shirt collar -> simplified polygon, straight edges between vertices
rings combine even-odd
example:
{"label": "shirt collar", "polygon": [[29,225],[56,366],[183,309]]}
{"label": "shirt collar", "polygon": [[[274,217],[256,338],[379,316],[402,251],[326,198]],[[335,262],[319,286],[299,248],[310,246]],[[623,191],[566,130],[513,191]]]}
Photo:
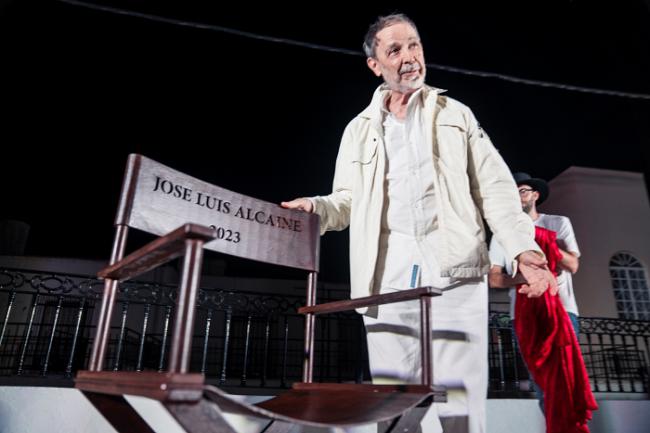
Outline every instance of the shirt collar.
{"label": "shirt collar", "polygon": [[[407,103],[407,116],[411,113],[415,106],[422,107],[424,103],[425,87],[426,86],[422,86],[413,93],[410,97]],[[390,113],[387,107],[387,103],[390,96],[390,90],[388,86],[384,83],[379,89],[382,98],[381,111],[384,116]]]}
{"label": "shirt collar", "polygon": [[[370,105],[359,114],[360,117],[370,119],[381,122],[382,113],[382,109],[385,105],[385,92],[388,92],[388,86],[384,83],[378,87],[374,93]],[[425,84],[419,90],[420,100],[425,101],[432,93],[439,94],[447,91],[445,90],[429,86]]]}

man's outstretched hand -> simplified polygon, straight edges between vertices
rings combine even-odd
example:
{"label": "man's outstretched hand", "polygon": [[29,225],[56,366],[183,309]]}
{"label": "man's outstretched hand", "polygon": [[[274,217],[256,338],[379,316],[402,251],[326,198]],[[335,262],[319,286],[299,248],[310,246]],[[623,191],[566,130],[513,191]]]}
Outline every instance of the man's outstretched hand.
{"label": "man's outstretched hand", "polygon": [[517,257],[519,271],[526,280],[526,283],[521,286],[518,291],[519,293],[526,294],[529,298],[541,296],[549,288],[552,295],[556,295],[558,291],[557,281],[554,276],[548,268],[546,260],[538,254],[533,251],[525,251]]}
{"label": "man's outstretched hand", "polygon": [[311,200],[304,198],[299,198],[286,202],[281,202],[281,207],[289,209],[301,210],[310,213],[312,213],[314,209]]}

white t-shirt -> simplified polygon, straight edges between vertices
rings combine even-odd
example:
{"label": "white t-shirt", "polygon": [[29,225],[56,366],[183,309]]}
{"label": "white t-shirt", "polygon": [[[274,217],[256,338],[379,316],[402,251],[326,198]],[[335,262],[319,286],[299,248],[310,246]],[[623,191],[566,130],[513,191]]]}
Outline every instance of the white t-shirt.
{"label": "white t-shirt", "polygon": [[[537,220],[534,221],[535,225],[544,228],[557,232],[557,242],[559,247],[564,250],[575,254],[579,257],[580,253],[572,226],[568,217],[557,215],[549,215],[540,213]],[[578,315],[578,309],[573,290],[572,276],[570,272],[558,270],[559,272],[557,279],[560,299],[566,311]],[[512,275],[512,266],[506,259],[503,249],[493,236],[490,244],[489,253],[491,265],[503,267],[508,275]],[[511,299],[510,308],[510,314],[514,319],[514,304],[516,295],[515,288],[510,288],[509,293]]]}

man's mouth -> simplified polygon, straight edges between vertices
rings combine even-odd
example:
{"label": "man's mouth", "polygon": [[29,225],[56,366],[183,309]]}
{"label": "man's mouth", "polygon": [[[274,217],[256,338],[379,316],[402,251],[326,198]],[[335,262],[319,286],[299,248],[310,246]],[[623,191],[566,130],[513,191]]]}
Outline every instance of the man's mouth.
{"label": "man's mouth", "polygon": [[400,74],[403,78],[407,79],[411,79],[416,78],[419,74],[420,68],[416,65],[408,65],[410,66],[406,66],[401,69]]}
{"label": "man's mouth", "polygon": [[404,79],[409,80],[416,79],[419,75],[419,70],[412,70],[414,71],[410,71],[401,73],[401,77]]}

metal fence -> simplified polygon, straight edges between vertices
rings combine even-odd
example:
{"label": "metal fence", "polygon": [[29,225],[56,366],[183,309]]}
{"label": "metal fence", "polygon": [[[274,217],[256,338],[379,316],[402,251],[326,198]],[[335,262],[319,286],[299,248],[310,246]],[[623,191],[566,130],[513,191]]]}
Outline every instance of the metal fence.
{"label": "metal fence", "polygon": [[[264,387],[268,394],[301,380],[304,322],[296,309],[305,303],[303,296],[228,290],[224,288],[202,287],[199,292],[190,370],[204,373],[207,382],[218,384],[233,392],[246,393]],[[70,386],[76,371],[87,367],[95,330],[96,312],[103,289],[103,281],[83,275],[57,274],[3,268],[0,272],[0,383],[20,383],[28,378],[47,384],[56,379]],[[121,283],[113,318],[105,368],[125,371],[165,371],[177,292],[174,286],[134,281]],[[650,322],[596,318],[581,318],[580,344],[593,390],[600,392],[648,393],[650,346]],[[370,380],[362,319],[355,312],[318,317],[316,329],[314,379],[318,381],[346,382]],[[490,393],[492,397],[531,396],[531,383],[516,344],[507,312],[492,311],[490,315],[489,338]],[[348,298],[347,290],[320,290],[319,302]],[[302,294],[304,287],[294,287],[290,292]]]}
{"label": "metal fence", "polygon": [[[301,379],[302,373],[304,318],[296,312],[304,303],[304,296],[268,294],[204,287],[199,291],[190,370],[205,373],[207,381],[230,387],[254,387],[281,388]],[[95,330],[95,311],[103,291],[103,281],[87,276],[55,274],[6,269],[0,271],[0,378],[15,377],[72,378],[75,372],[87,366]],[[169,285],[131,281],[120,284],[104,369],[130,371],[152,370],[165,371],[177,289]],[[362,381],[368,377],[366,352],[362,321],[356,313],[328,315],[317,320],[315,347],[316,362],[314,376],[316,380],[339,382]],[[321,290],[320,302],[346,298],[347,291]],[[300,294],[305,289],[301,287],[293,291]]]}
{"label": "metal fence", "polygon": [[[580,331],[578,338],[593,392],[648,393],[650,373],[650,322],[604,318],[591,318],[579,317]],[[518,349],[510,317],[507,312],[491,311],[490,316],[489,364],[490,368],[490,392],[492,396],[520,396],[530,393],[532,385],[528,372]]]}

